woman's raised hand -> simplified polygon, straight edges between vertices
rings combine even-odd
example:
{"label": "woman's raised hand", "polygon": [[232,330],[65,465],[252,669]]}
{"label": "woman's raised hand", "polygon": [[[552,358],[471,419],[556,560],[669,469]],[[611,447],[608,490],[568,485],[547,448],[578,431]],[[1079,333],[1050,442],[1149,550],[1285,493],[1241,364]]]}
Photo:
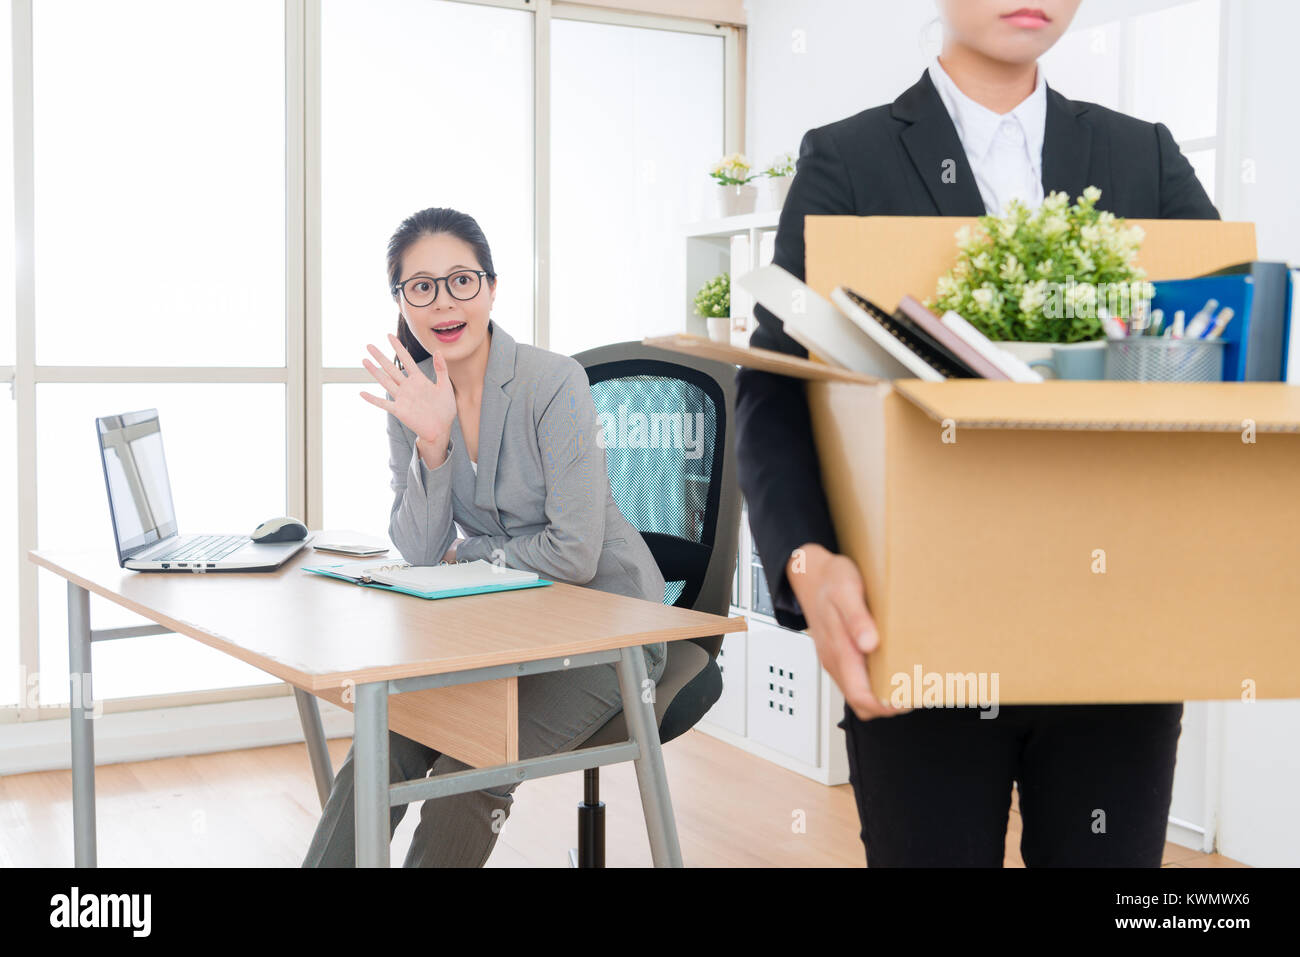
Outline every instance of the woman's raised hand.
{"label": "woman's raised hand", "polygon": [[361,396],[368,402],[391,413],[431,449],[441,452],[449,440],[452,423],[457,414],[456,401],[444,359],[440,352],[435,352],[433,363],[436,382],[423,373],[396,336],[389,334],[388,338],[407,371],[403,373],[374,346],[368,343],[367,349],[380,365],[363,360],[363,366],[393,398],[389,400],[362,391]]}

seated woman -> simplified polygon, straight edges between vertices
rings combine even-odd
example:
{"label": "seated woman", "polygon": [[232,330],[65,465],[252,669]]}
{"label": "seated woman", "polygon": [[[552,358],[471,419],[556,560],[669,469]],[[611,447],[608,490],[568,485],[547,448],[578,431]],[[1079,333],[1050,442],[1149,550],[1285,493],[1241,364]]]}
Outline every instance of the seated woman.
{"label": "seated woman", "polygon": [[[386,411],[394,499],[388,533],[406,561],[423,566],[441,561],[484,559],[535,572],[547,579],[662,602],[665,583],[643,538],[622,516],[612,497],[587,374],[574,359],[517,342],[489,317],[498,286],[488,242],[473,217],[449,208],[429,208],[405,220],[388,244],[389,287],[399,306],[398,335],[388,337],[397,356],[394,364],[372,344],[363,366],[386,391],[384,400],[362,391],[363,399]],[[518,684],[520,759],[573,749],[608,722],[623,707],[614,664],[520,677]],[[405,866],[481,866],[488,858],[513,800],[514,784],[425,801]],[[303,866],[354,866],[353,757],[351,751],[339,771]],[[427,746],[389,732],[390,778],[396,782],[465,769],[466,765]],[[644,647],[648,677],[657,682],[665,669],[666,645],[659,643]],[[391,808],[391,827],[395,830],[407,807]]]}

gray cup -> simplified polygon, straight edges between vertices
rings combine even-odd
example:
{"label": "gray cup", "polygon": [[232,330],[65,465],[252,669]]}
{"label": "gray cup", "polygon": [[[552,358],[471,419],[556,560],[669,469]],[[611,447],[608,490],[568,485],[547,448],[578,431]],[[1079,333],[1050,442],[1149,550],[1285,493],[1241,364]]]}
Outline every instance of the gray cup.
{"label": "gray cup", "polygon": [[1106,339],[1079,343],[1053,345],[1051,349],[1052,359],[1038,359],[1028,363],[1031,367],[1050,371],[1050,377],[1065,380],[1101,380],[1105,378],[1106,360]]}

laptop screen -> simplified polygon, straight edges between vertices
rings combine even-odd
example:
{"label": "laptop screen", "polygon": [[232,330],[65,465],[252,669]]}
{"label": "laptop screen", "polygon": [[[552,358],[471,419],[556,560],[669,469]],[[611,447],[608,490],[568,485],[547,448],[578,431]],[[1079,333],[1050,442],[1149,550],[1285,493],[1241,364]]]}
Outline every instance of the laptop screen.
{"label": "laptop screen", "polygon": [[176,534],[177,530],[157,411],[152,409],[96,419],[110,508],[120,560],[123,561],[151,545]]}

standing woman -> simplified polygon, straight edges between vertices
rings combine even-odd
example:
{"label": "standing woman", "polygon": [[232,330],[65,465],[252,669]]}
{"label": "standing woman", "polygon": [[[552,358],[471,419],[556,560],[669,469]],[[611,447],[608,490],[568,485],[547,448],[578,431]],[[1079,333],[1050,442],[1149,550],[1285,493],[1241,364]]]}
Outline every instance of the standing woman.
{"label": "standing woman", "polygon": [[[621,515],[612,496],[586,371],[572,358],[518,343],[490,318],[498,284],[488,243],[474,218],[450,208],[429,208],[407,218],[388,245],[389,289],[399,306],[398,335],[389,337],[396,363],[371,344],[364,367],[386,391],[384,400],[362,391],[363,399],[386,412],[394,499],[388,533],[406,561],[420,566],[446,561],[484,559],[535,572],[545,578],[662,603],[665,583],[643,538]],[[609,721],[622,707],[616,667],[609,664],[521,677],[518,682],[520,759],[573,749]],[[513,800],[514,784],[424,801],[405,866],[482,866],[489,856]],[[351,750],[337,776],[303,866],[355,865],[353,756]],[[389,733],[390,778],[395,782],[466,769],[463,763],[394,732]],[[662,642],[644,647],[648,677],[656,683],[665,669],[666,645]],[[395,829],[407,810],[402,804],[390,809],[390,826]]]}
{"label": "standing woman", "polygon": [[[811,632],[821,661],[844,694],[849,766],[869,865],[1001,866],[1013,781],[1023,824],[1021,853],[1027,865],[1159,866],[1162,856],[1183,704],[1004,706],[995,720],[981,720],[977,708],[918,709],[900,713],[872,696],[864,657],[879,641],[855,562],[840,554],[822,486],[802,381],[743,369],[737,383],[739,476],[780,624]],[[774,262],[804,278],[804,218],[807,214],[976,216],[1003,211],[1013,196],[1036,208],[1048,191],[1064,190],[1073,200],[1089,185],[1101,188],[1100,208],[1133,218],[1218,218],[1218,214],[1164,125],[1147,123],[1093,104],[1072,101],[1046,86],[1036,61],[1064,33],[1081,0],[1034,0],[1032,8],[1016,7],[1017,0],[937,0],[944,28],[943,50],[917,83],[893,102],[807,132],[777,233]],[[759,306],[751,345],[806,356],[771,313]]]}

